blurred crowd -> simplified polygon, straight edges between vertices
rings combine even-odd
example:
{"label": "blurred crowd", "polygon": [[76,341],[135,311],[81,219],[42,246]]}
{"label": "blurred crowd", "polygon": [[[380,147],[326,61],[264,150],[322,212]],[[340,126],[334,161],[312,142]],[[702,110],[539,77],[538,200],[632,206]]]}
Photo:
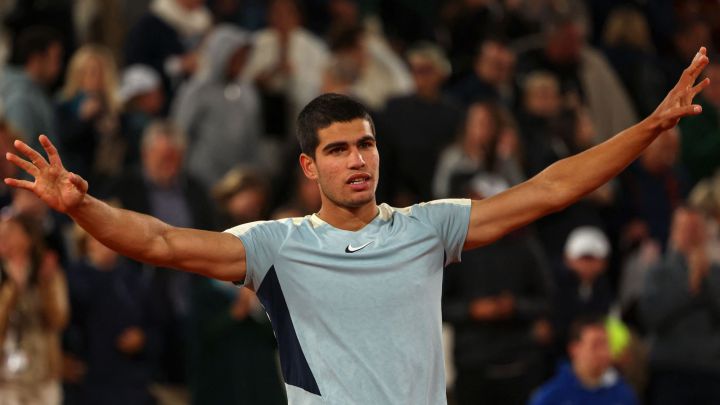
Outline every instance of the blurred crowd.
{"label": "blurred crowd", "polygon": [[[488,198],[531,177],[556,161],[594,146],[651,114],[702,44],[708,47],[710,86],[698,97],[704,111],[663,134],[624,173],[582,200],[486,247],[464,253],[462,262],[446,268],[442,312],[448,329],[449,399],[453,404],[720,404],[720,127],[720,59],[713,44],[720,40],[720,3],[708,0],[69,0],[0,0],[2,24],[0,55],[0,152],[12,151],[16,138],[38,147],[37,134],[47,134],[60,151],[65,167],[90,181],[90,193],[117,206],[153,215],[175,226],[222,230],[249,221],[309,215],[320,208],[319,188],[299,172],[293,119],[307,102],[326,91],[351,95],[372,109],[382,163],[378,200],[399,207],[439,198]],[[0,185],[0,404],[278,404],[286,402],[272,329],[254,294],[245,288],[135,262],[112,252],[64,217],[48,210],[32,193]],[[22,176],[14,166],[1,159],[0,178]]]}

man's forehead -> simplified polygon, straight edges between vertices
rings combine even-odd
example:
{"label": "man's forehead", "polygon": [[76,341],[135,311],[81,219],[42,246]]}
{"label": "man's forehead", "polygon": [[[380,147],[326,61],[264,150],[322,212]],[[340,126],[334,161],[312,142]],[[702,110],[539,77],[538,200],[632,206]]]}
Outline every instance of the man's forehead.
{"label": "man's forehead", "polygon": [[329,126],[318,131],[318,140],[320,145],[331,142],[345,141],[349,142],[368,136],[375,137],[372,126],[368,120],[360,118],[354,120],[345,122],[335,122]]}

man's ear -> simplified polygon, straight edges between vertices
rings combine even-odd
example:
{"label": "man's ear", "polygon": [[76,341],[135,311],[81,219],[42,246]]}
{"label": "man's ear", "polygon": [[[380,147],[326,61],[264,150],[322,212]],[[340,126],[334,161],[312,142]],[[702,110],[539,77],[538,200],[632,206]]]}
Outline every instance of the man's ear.
{"label": "man's ear", "polygon": [[299,158],[299,162],[305,176],[309,179],[314,180],[318,179],[317,167],[314,159],[305,153],[301,153]]}

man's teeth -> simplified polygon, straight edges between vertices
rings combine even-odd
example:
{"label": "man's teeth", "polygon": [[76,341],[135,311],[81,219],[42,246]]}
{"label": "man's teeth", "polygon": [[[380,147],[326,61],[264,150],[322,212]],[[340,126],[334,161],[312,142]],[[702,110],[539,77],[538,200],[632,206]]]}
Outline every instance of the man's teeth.
{"label": "man's teeth", "polygon": [[352,184],[359,184],[364,182],[366,180],[364,179],[356,179],[349,182]]}

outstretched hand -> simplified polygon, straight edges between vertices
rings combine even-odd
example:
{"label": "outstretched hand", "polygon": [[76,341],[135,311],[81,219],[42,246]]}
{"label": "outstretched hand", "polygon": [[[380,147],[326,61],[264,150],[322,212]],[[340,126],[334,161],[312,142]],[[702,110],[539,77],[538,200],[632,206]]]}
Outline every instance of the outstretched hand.
{"label": "outstretched hand", "polygon": [[697,84],[695,82],[700,74],[710,61],[706,55],[707,51],[705,47],[701,47],[691,63],[683,72],[675,86],[670,91],[652,114],[651,117],[657,120],[658,130],[664,131],[676,126],[680,119],[685,116],[696,115],[702,112],[702,106],[693,103],[693,98],[710,84],[710,79],[706,78]]}
{"label": "outstretched hand", "polygon": [[32,191],[50,207],[60,212],[69,213],[81,204],[88,190],[88,183],[79,176],[68,171],[64,168],[56,148],[44,134],[38,138],[47,155],[47,159],[22,141],[16,140],[13,145],[28,161],[9,151],[6,155],[7,160],[34,177],[34,181],[30,181],[11,178],[4,179],[6,184],[13,187],[26,189]]}

